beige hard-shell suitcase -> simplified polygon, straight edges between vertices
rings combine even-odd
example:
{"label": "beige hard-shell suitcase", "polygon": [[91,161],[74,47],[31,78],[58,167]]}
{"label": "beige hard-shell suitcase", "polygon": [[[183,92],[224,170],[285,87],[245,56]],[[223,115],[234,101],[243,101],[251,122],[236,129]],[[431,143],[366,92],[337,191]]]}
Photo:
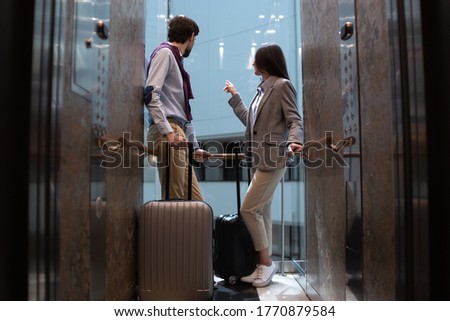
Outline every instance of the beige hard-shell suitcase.
{"label": "beige hard-shell suitcase", "polygon": [[[138,257],[139,261],[138,274],[139,296],[140,300],[163,300],[167,301],[178,300],[212,300],[214,283],[213,266],[213,213],[211,207],[203,201],[178,200],[164,200],[147,202],[141,208],[139,218],[139,229]],[[190,148],[189,158],[192,158],[192,149]],[[190,173],[189,185],[191,185],[192,173]]]}

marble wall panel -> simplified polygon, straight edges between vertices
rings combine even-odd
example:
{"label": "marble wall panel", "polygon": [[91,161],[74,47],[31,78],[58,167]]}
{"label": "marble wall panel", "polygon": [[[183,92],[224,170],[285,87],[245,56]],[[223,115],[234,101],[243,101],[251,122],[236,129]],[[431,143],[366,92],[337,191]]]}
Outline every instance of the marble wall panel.
{"label": "marble wall panel", "polygon": [[[395,117],[391,103],[390,64],[388,28],[386,13],[386,0],[371,1],[356,0],[356,22],[358,38],[357,48],[358,54],[360,108],[361,148],[363,239],[363,300],[395,300],[396,275],[395,234],[395,173],[394,154],[396,134],[392,128]],[[327,131],[333,132],[336,141],[342,138],[342,114],[341,106],[338,13],[339,0],[320,1],[304,0],[302,4],[303,67],[304,87],[305,135],[306,141],[319,139]],[[343,172],[341,168],[335,166],[328,168],[306,169],[307,214],[307,281],[313,290],[308,293],[314,298],[329,300],[345,300],[345,197]]]}
{"label": "marble wall panel", "polygon": [[[65,78],[64,99],[61,109],[61,192],[60,200],[61,220],[61,247],[60,296],[62,300],[92,300],[92,264],[90,256],[92,241],[90,226],[90,186],[92,133],[92,103],[71,90],[73,56],[71,50],[67,48],[65,56]],[[145,0],[114,0],[110,2],[108,96],[106,135],[115,139],[123,137],[139,141],[143,141],[143,105],[142,100],[144,77],[144,62]],[[98,275],[103,274],[105,278],[100,292],[105,300],[129,300],[134,296],[137,272],[137,213],[142,201],[142,170],[137,162],[124,162],[117,169],[105,169],[105,190],[106,197],[105,224],[106,240],[101,240],[106,251],[104,269]],[[67,4],[66,31],[66,47],[72,49],[74,24],[74,0],[68,0]]]}
{"label": "marble wall panel", "polygon": [[[64,92],[60,110],[60,170],[60,194],[59,198],[60,224],[60,299],[65,300],[89,300],[90,290],[90,250],[89,237],[90,233],[89,226],[90,204],[90,173],[91,123],[91,102],[71,91],[72,73],[71,67],[73,60],[72,51],[68,49],[65,51],[64,86]],[[72,48],[74,21],[74,1],[68,0],[65,21],[66,26],[65,43],[65,48]]]}
{"label": "marble wall panel", "polygon": [[362,166],[363,238],[364,300],[394,300],[396,296],[396,265],[395,220],[396,207],[395,202],[395,188],[396,180],[394,155],[396,136],[394,125],[395,115],[393,114],[391,86],[390,48],[385,0],[376,0],[372,1],[356,0],[357,13],[356,22],[358,33],[358,58],[361,117],[360,115]]}
{"label": "marble wall panel", "polygon": [[[338,0],[319,1],[311,0],[303,0],[302,5],[302,16],[304,103],[305,141],[321,141],[328,131],[333,135],[335,140],[341,140],[343,131],[340,84],[340,58],[338,20]],[[313,289],[308,289],[308,294],[314,297],[316,292],[321,300],[345,300],[345,195],[343,169],[335,163],[331,166],[322,166],[306,169],[307,228],[307,282]],[[322,151],[314,156],[323,159],[330,156]]]}
{"label": "marble wall panel", "polygon": [[[143,138],[143,102],[144,64],[145,0],[111,0],[111,27],[109,77],[108,136],[113,137],[124,137],[142,142]],[[106,299],[111,300],[121,300],[131,298],[135,289],[137,270],[137,214],[143,198],[142,190],[143,186],[143,173],[136,158],[129,158],[127,151],[123,156],[123,164],[117,168],[106,170],[107,219],[106,226]]]}

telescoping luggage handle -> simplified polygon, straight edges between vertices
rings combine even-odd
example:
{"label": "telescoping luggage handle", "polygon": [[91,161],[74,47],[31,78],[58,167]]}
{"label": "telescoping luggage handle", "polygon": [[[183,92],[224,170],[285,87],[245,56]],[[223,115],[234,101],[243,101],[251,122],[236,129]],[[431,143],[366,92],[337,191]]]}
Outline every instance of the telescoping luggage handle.
{"label": "telescoping luggage handle", "polygon": [[235,152],[236,170],[236,184],[237,202],[237,212],[238,216],[241,216],[240,210],[241,204],[240,184],[240,169],[239,171],[240,164],[238,156],[238,152]]}
{"label": "telescoping luggage handle", "polygon": [[[193,164],[193,152],[194,152],[192,143],[188,143],[188,195],[187,199],[192,201],[192,182],[193,168],[192,170]],[[171,153],[171,149],[170,142],[167,142],[166,149],[167,162],[166,167],[166,200],[170,199],[169,193],[170,187],[169,189],[170,179],[170,171],[171,163],[170,159]]]}
{"label": "telescoping luggage handle", "polygon": [[[240,182],[240,167],[239,160],[243,156],[237,151],[233,154],[212,154],[210,158],[228,158],[228,156],[234,156],[233,158],[237,161],[236,168],[236,183],[237,205],[237,214],[241,217],[240,209],[241,205]],[[193,154],[194,152],[192,143],[188,143],[188,200],[192,200],[192,191],[193,169]],[[167,154],[166,175],[166,200],[170,199],[169,193],[170,173],[170,154],[171,152],[170,143],[167,143],[166,148],[167,146],[166,156]],[[248,173],[249,185],[250,183],[250,170],[248,167]]]}
{"label": "telescoping luggage handle", "polygon": [[[239,152],[235,152],[234,157],[237,163],[236,164],[236,184],[237,204],[237,214],[240,218],[241,216],[240,210],[241,206],[241,202],[240,183],[240,164],[239,159],[241,158]],[[247,167],[248,173],[248,177],[249,183],[250,185],[250,180],[251,178],[250,173],[250,169],[251,168]]]}

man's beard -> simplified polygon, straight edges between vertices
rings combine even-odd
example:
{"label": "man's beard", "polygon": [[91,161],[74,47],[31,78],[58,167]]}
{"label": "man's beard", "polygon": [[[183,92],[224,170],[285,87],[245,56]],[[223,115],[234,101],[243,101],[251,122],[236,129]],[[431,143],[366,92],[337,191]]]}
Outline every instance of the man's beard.
{"label": "man's beard", "polygon": [[185,58],[189,57],[190,54],[192,50],[192,48],[186,48],[182,56]]}

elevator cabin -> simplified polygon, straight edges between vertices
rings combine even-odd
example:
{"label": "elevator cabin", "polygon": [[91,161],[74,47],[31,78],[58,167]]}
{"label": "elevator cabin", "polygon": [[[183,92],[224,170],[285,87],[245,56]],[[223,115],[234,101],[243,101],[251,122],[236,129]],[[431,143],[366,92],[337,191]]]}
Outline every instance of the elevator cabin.
{"label": "elevator cabin", "polygon": [[[444,121],[449,112],[437,101],[448,102],[443,85],[447,82],[444,35],[448,22],[448,4],[441,0],[434,6],[418,0],[356,0],[228,1],[230,10],[212,1],[150,0],[34,0],[34,10],[23,10],[8,0],[1,21],[13,31],[5,40],[12,52],[1,61],[7,72],[2,77],[2,95],[8,103],[3,136],[14,134],[15,139],[5,142],[11,158],[5,158],[5,207],[13,215],[2,226],[2,251],[6,259],[2,264],[2,299],[37,300],[135,300],[137,277],[137,228],[139,207],[146,201],[160,198],[159,182],[152,158],[140,156],[148,128],[148,115],[142,101],[146,62],[153,47],[166,40],[167,18],[180,13],[195,19],[201,28],[194,50],[185,64],[192,78],[195,98],[192,103],[198,139],[206,149],[225,151],[242,140],[243,130],[233,117],[221,92],[225,79],[232,79],[247,102],[259,82],[250,67],[255,50],[264,43],[278,42],[285,52],[290,76],[297,90],[298,106],[303,117],[308,158],[298,158],[290,165],[277,190],[273,205],[273,257],[282,273],[293,273],[311,300],[412,300],[449,299],[449,280],[443,270],[449,260],[439,254],[448,251],[449,206],[439,186],[448,186],[447,156],[439,154],[440,147],[449,130]],[[216,216],[235,211],[234,168],[202,165],[197,170],[201,187]],[[107,140],[116,157],[108,157],[102,148]],[[25,46],[15,43],[19,24]],[[125,140],[138,142],[133,148],[122,148]],[[14,53],[21,51],[30,61],[20,61]],[[242,197],[248,179],[242,170]],[[25,122],[25,126],[17,126],[17,118]]]}

